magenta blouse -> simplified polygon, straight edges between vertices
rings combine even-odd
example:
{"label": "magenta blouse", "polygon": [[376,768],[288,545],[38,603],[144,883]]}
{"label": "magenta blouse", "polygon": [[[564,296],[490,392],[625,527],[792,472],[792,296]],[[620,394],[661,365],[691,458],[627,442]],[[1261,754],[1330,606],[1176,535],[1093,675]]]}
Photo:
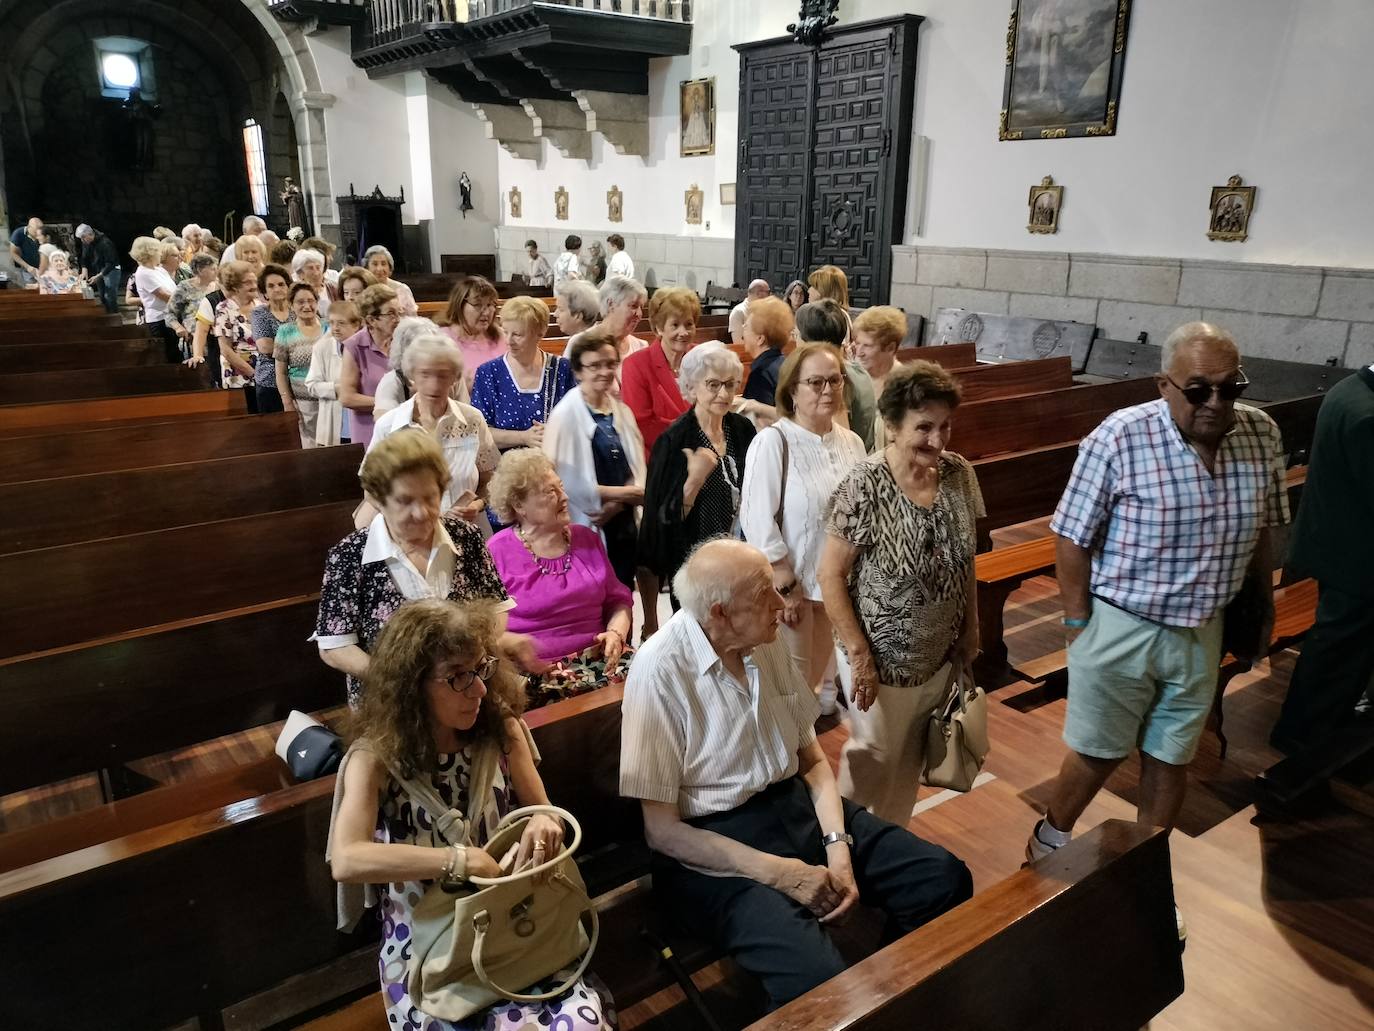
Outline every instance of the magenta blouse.
{"label": "magenta blouse", "polygon": [[580,653],[595,643],[596,636],[605,631],[609,618],[618,609],[632,606],[631,590],[617,579],[598,532],[590,527],[571,525],[570,569],[565,573],[560,572],[564,559],[534,559],[511,527],[494,534],[487,543],[497,571],[516,607],[508,613],[508,630],[532,636],[541,659],[552,661]]}
{"label": "magenta blouse", "polygon": [[[356,334],[341,343],[342,351],[351,355],[360,372],[360,392],[367,396],[375,395],[379,382],[388,371],[389,356],[376,348],[367,328],[363,328]],[[350,410],[349,414],[351,442],[367,445],[371,442],[374,426],[374,417],[372,411]]]}

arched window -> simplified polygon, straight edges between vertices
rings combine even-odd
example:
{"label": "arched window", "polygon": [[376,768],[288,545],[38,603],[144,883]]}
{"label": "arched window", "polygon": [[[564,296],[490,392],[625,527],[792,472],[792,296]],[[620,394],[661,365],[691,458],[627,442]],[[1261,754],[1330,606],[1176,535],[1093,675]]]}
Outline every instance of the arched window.
{"label": "arched window", "polygon": [[269,201],[266,163],[262,129],[254,119],[248,118],[244,123],[243,140],[248,178],[251,194],[254,214],[265,217],[269,212]]}

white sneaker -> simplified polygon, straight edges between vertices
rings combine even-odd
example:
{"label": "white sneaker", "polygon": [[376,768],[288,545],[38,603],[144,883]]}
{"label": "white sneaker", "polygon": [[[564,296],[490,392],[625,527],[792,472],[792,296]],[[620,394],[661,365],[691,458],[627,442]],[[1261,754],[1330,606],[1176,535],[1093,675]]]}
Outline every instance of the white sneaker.
{"label": "white sneaker", "polygon": [[1062,846],[1048,843],[1041,838],[1039,832],[1046,822],[1042,818],[1036,824],[1027,842],[1025,854],[1027,864],[1032,863],[1049,855]]}

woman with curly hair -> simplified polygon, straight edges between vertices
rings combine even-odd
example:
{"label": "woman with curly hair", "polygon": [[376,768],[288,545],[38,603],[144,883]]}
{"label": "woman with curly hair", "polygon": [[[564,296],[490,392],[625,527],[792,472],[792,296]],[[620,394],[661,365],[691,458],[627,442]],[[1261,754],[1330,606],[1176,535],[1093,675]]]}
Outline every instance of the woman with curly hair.
{"label": "woman with curly hair", "polygon": [[[353,744],[338,773],[328,859],[335,880],[357,888],[341,895],[340,924],[351,927],[367,901],[380,901],[385,932],[379,959],[380,981],[390,1025],[441,1031],[502,1031],[551,1026],[573,1031],[605,1031],[616,1026],[610,995],[592,977],[579,978],[568,991],[543,1002],[504,1001],[455,1022],[424,1014],[409,993],[407,956],[413,936],[415,903],[436,883],[453,890],[470,890],[469,877],[502,877],[506,858],[483,849],[504,816],[520,806],[549,803],[535,764],[535,747],[521,714],[520,677],[497,653],[502,621],[496,605],[476,601],[460,605],[433,599],[413,602],[399,610],[378,639],[362,703],[349,723]],[[511,869],[555,857],[562,847],[564,828],[558,820],[538,814],[524,828]],[[405,781],[419,784],[444,805],[462,814],[461,831],[443,832],[448,823],[407,792]],[[560,970],[543,983],[521,988],[521,994],[547,994],[572,973]]]}

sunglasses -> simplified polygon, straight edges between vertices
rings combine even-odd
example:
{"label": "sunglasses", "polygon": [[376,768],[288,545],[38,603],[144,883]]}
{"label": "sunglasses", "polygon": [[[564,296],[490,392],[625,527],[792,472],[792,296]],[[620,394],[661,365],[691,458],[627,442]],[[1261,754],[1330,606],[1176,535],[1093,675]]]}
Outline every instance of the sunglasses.
{"label": "sunglasses", "polygon": [[1178,390],[1189,404],[1198,408],[1210,400],[1214,392],[1219,399],[1224,402],[1234,401],[1242,395],[1250,383],[1243,370],[1238,368],[1239,379],[1219,384],[1196,384],[1185,387],[1176,383],[1169,377],[1165,377],[1168,382]]}

